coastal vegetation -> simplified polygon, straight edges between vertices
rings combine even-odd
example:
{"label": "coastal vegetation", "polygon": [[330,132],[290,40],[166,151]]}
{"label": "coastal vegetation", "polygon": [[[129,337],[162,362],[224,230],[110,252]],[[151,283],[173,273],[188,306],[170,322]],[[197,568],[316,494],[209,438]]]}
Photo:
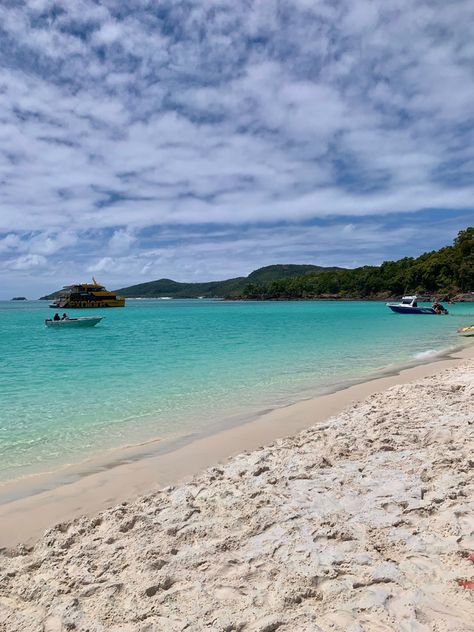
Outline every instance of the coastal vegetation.
{"label": "coastal vegetation", "polygon": [[[157,298],[165,296],[176,298],[196,298],[200,297],[211,298],[221,298],[231,296],[237,296],[242,293],[248,283],[266,283],[279,279],[291,278],[310,273],[314,274],[325,271],[337,270],[342,268],[329,268],[313,265],[302,265],[288,264],[286,265],[270,265],[255,270],[246,277],[237,277],[226,280],[197,283],[183,283],[164,278],[157,280],[117,289],[116,293],[127,298]],[[44,300],[53,300],[59,296],[59,291],[40,298]]]}
{"label": "coastal vegetation", "polygon": [[[411,293],[450,296],[474,291],[474,226],[459,232],[453,244],[435,251],[425,253],[416,258],[405,257],[397,261],[387,261],[378,266],[364,266],[352,269],[311,265],[280,264],[262,267],[243,277],[200,283],[182,283],[166,278],[117,289],[116,293],[127,298],[157,298],[165,296],[175,298],[214,298],[272,300],[328,298],[365,299],[385,299]],[[58,291],[42,298],[48,301],[58,297]]]}
{"label": "coastal vegetation", "polygon": [[386,298],[410,293],[447,295],[452,296],[474,290],[474,227],[469,227],[458,234],[453,244],[436,251],[428,252],[416,258],[406,257],[396,261],[387,261],[378,266],[365,266],[353,269],[324,270],[316,274],[312,272],[296,277],[262,282],[248,282],[238,298],[267,300],[284,299],[337,298]]}
{"label": "coastal vegetation", "polygon": [[226,280],[201,283],[181,283],[168,279],[162,279],[116,290],[121,295],[129,298],[134,297],[150,297],[168,296],[176,298],[192,298],[203,297],[208,298],[217,297],[221,298],[241,295],[249,283],[262,285],[283,279],[290,279],[307,274],[319,274],[320,272],[336,270],[338,268],[325,268],[320,266],[287,264],[288,265],[271,265],[255,270],[246,277],[239,277]]}

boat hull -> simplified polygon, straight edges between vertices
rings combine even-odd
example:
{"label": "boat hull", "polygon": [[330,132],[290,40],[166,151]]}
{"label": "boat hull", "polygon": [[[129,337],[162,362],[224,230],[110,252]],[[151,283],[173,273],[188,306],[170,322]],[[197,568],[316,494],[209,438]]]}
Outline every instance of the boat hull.
{"label": "boat hull", "polygon": [[408,314],[436,314],[435,310],[430,307],[417,307],[397,305],[390,305],[389,303],[388,307],[395,313]]}
{"label": "boat hull", "polygon": [[60,320],[46,319],[45,324],[46,327],[57,328],[59,329],[62,328],[92,327],[98,324],[104,317],[83,317],[81,318]]}
{"label": "boat hull", "polygon": [[56,309],[84,309],[125,307],[125,298],[119,298],[117,299],[100,299],[95,300],[89,299],[77,300],[63,299],[55,303],[50,304],[49,307]]}
{"label": "boat hull", "polygon": [[474,337],[474,325],[472,326],[466,327],[459,329],[458,328],[458,333],[463,336],[466,337]]}

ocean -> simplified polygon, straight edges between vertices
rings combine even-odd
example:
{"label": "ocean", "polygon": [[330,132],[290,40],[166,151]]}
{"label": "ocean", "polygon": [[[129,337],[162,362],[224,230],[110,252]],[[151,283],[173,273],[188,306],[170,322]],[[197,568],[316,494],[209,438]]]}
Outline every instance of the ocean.
{"label": "ocean", "polygon": [[205,300],[129,300],[125,308],[98,310],[71,310],[70,315],[105,315],[105,319],[95,328],[54,330],[44,327],[44,319],[54,313],[44,301],[0,302],[0,482],[57,470],[65,465],[78,463],[101,452],[158,439],[173,439],[211,431],[226,423],[237,423],[262,411],[336,389],[411,364],[427,361],[466,342],[455,333],[457,328],[474,323],[474,303],[449,306],[450,316],[417,316],[393,314],[383,303],[358,301],[270,302],[232,302]]}

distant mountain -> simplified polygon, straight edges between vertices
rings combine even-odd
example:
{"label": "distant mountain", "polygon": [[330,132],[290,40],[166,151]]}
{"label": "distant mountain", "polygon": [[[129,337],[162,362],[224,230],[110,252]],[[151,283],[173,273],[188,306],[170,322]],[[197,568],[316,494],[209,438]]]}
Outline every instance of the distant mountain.
{"label": "distant mountain", "polygon": [[59,298],[60,292],[60,290],[58,290],[48,295],[42,296],[38,299],[41,300],[54,300],[58,298]]}
{"label": "distant mountain", "polygon": [[[260,268],[254,271],[246,277],[239,277],[221,281],[215,281],[199,283],[181,283],[165,278],[122,288],[115,290],[118,294],[127,298],[156,298],[165,296],[176,298],[196,298],[202,296],[206,298],[218,298],[238,296],[249,283],[265,283],[280,279],[285,279],[303,276],[307,274],[316,274],[326,271],[342,270],[342,268],[328,268],[311,265],[277,264]],[[58,297],[58,291],[42,297],[41,300],[52,300]]]}
{"label": "distant mountain", "polygon": [[246,277],[239,277],[226,280],[200,283],[181,283],[168,279],[162,279],[118,289],[116,290],[117,294],[130,298],[139,297],[150,297],[148,298],[167,296],[175,298],[196,298],[202,296],[206,298],[215,298],[230,297],[239,295],[249,282],[265,283],[273,280],[297,277],[307,274],[316,274],[323,271],[336,269],[310,265],[279,264],[263,267],[252,272]]}
{"label": "distant mountain", "polygon": [[219,281],[200,283],[182,283],[167,279],[161,279],[153,281],[122,288],[116,290],[117,294],[130,298],[135,298],[139,297],[146,298],[164,297],[183,298],[196,298],[202,296],[207,298],[212,297],[222,297],[235,292],[237,293],[243,289],[246,279],[243,277],[223,281]]}
{"label": "distant mountain", "polygon": [[248,275],[245,280],[248,282],[265,282],[288,278],[293,278],[303,276],[309,274],[316,274],[322,272],[341,270],[345,268],[335,267],[327,267],[305,264],[298,265],[294,264],[277,264],[259,268]]}
{"label": "distant mountain", "polygon": [[[116,290],[117,294],[130,298],[156,298],[160,297],[187,298],[205,297],[210,298],[257,299],[262,300],[332,298],[361,298],[384,299],[408,293],[459,297],[459,300],[472,300],[474,289],[474,226],[459,232],[453,244],[432,252],[427,252],[416,258],[406,257],[397,261],[386,261],[379,266],[365,266],[353,269],[307,265],[281,264],[262,267],[243,277],[204,283],[181,283],[168,279],[161,279]],[[41,299],[50,300],[58,296],[56,292]]]}

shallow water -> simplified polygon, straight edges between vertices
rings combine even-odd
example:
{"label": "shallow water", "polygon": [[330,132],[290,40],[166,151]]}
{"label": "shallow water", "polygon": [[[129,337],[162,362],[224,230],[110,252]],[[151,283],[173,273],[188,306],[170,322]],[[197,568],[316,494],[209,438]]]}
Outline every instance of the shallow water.
{"label": "shallow water", "polygon": [[[45,302],[0,302],[0,479],[5,480],[57,468],[108,448],[139,443],[154,437],[168,438],[203,431],[232,416],[252,413],[331,389],[340,384],[415,361],[424,361],[461,343],[455,329],[474,322],[474,303],[451,306],[449,317],[397,315],[378,302],[230,302],[199,300],[129,300],[126,308],[103,310],[104,320],[96,328],[55,330],[45,328],[42,321],[52,313]],[[95,315],[99,310],[71,310],[70,315]]]}

